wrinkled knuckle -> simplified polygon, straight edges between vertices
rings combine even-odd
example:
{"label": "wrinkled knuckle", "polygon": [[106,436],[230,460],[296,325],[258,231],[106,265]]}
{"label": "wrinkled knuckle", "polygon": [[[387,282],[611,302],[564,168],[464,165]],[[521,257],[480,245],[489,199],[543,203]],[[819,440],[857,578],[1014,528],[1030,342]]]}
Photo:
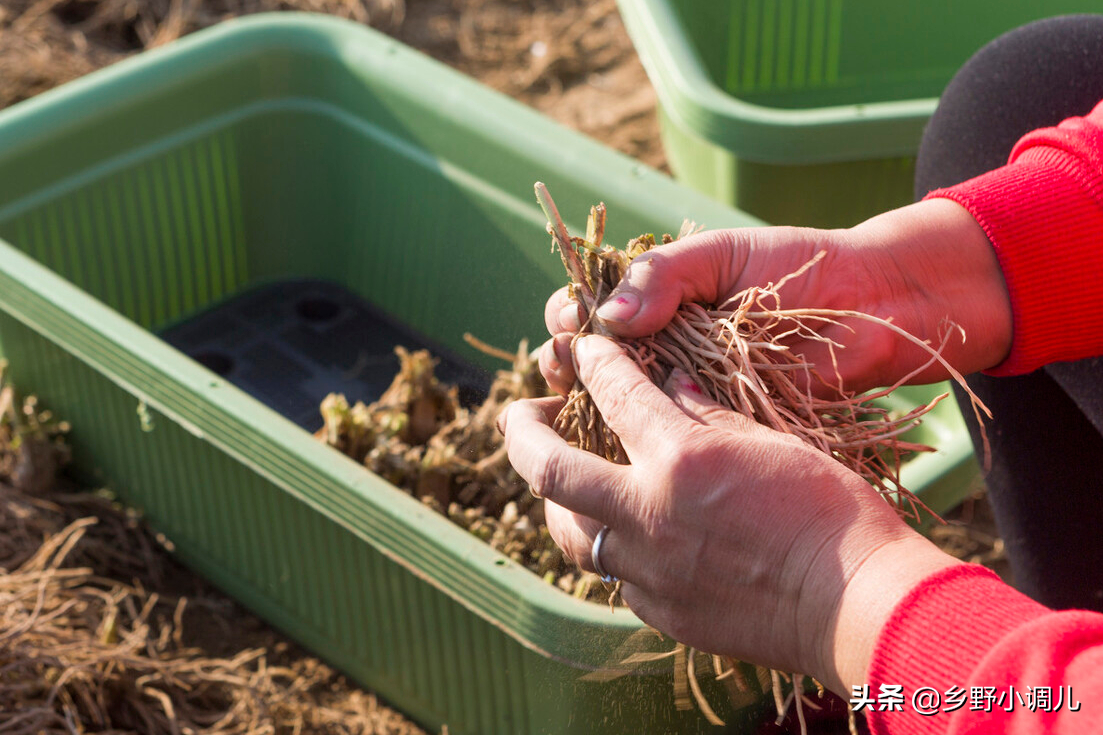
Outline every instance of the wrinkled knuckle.
{"label": "wrinkled knuckle", "polygon": [[640,382],[639,377],[631,374],[625,375],[622,369],[621,358],[613,358],[585,366],[580,366],[583,382],[592,394],[599,394],[602,400],[602,412],[615,415],[624,408],[631,394]]}
{"label": "wrinkled knuckle", "polygon": [[780,440],[793,447],[806,447],[806,441],[795,434],[787,433],[779,433]]}
{"label": "wrinkled knuckle", "polygon": [[748,426],[747,422],[744,417],[730,409],[719,405],[713,405],[700,409],[700,418],[708,425],[720,427],[725,427],[736,431],[745,430]]}
{"label": "wrinkled knuckle", "polygon": [[546,450],[541,450],[535,461],[537,469],[529,480],[535,494],[546,499],[554,501],[558,495],[567,474],[563,457],[560,453]]}
{"label": "wrinkled knuckle", "polygon": [[688,442],[684,441],[671,442],[656,448],[654,456],[655,464],[658,469],[658,476],[661,481],[671,485],[677,485],[683,483],[700,469],[701,459],[698,452],[691,446],[687,446]]}

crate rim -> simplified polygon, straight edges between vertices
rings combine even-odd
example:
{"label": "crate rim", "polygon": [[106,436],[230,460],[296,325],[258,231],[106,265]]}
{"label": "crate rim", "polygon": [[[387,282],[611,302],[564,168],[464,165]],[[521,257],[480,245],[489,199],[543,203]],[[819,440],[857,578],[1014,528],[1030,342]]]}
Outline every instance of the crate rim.
{"label": "crate rim", "polygon": [[624,22],[666,114],[681,128],[724,148],[740,158],[758,163],[800,165],[914,155],[919,136],[938,103],[937,97],[906,100],[817,107],[794,110],[759,105],[735,98],[717,86],[705,69],[683,27],[664,0],[616,0]]}

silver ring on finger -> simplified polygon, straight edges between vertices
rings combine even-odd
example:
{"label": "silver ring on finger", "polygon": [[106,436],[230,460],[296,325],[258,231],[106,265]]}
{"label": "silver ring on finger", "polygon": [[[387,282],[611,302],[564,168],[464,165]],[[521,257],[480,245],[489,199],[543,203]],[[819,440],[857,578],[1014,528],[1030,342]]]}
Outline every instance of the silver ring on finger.
{"label": "silver ring on finger", "polygon": [[603,582],[608,583],[614,583],[618,581],[618,578],[608,573],[605,569],[601,561],[601,550],[610,528],[609,526],[605,525],[600,530],[594,540],[591,551],[591,560],[595,570]]}

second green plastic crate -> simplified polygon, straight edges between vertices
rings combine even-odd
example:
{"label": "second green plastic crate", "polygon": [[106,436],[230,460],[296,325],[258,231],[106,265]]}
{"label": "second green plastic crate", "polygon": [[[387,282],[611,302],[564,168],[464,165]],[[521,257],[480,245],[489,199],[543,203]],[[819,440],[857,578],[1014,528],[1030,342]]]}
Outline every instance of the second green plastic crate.
{"label": "second green plastic crate", "polygon": [[951,76],[977,49],[1004,32],[1038,18],[1065,13],[1101,11],[1097,0],[900,0],[618,0],[623,18],[659,98],[663,141],[671,169],[687,184],[773,223],[826,227],[849,226],[878,213],[909,203],[913,196],[914,158],[923,128]]}

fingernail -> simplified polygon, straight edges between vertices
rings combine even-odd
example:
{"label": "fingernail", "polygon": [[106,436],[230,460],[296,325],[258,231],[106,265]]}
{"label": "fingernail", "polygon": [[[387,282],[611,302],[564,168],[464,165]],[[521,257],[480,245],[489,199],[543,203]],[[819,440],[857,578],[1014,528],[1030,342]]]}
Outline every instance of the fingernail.
{"label": "fingernail", "polygon": [[550,370],[557,371],[561,368],[561,362],[559,358],[553,342],[549,341],[543,346],[544,356],[547,366]]}
{"label": "fingernail", "polygon": [[674,368],[671,373],[668,381],[668,385],[681,392],[685,392],[702,395],[703,391],[694,379],[687,373],[679,368]]}
{"label": "fingernail", "polygon": [[606,338],[595,335],[583,335],[576,340],[574,344],[574,353],[576,358],[587,361],[591,361],[600,357],[617,353],[619,349],[614,342]]}
{"label": "fingernail", "polygon": [[579,307],[578,303],[571,301],[568,305],[562,308],[559,314],[558,319],[559,324],[562,328],[572,332],[578,332],[581,328],[581,323],[579,315]]}
{"label": "fingernail", "polygon": [[596,315],[605,322],[627,322],[637,314],[641,305],[640,296],[631,292],[623,292],[614,295],[603,303],[596,311]]}

